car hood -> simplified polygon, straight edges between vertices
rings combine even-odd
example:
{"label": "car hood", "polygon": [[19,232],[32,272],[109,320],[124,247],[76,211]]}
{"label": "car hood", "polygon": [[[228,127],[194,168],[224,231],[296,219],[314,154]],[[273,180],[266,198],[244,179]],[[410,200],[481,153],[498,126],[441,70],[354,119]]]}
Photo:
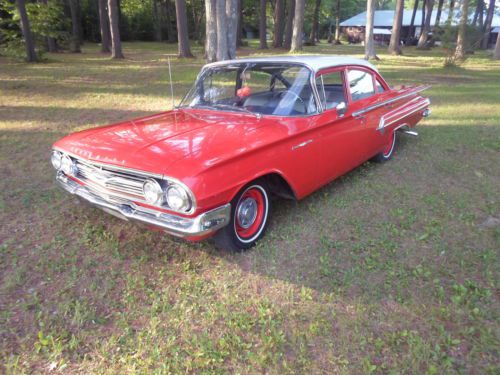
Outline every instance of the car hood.
{"label": "car hood", "polygon": [[[69,135],[55,143],[54,147],[71,153],[76,156],[92,161],[172,176],[169,172],[172,166],[181,159],[192,156],[205,167],[209,167],[228,158],[232,154],[245,152],[250,146],[256,147],[266,141],[267,137],[258,137],[257,134],[262,127],[278,123],[267,119],[259,119],[249,114],[187,109],[181,109],[117,124],[86,130]],[[266,133],[283,133],[284,128],[267,128]],[[178,168],[173,168],[179,178],[184,177],[179,175]]]}

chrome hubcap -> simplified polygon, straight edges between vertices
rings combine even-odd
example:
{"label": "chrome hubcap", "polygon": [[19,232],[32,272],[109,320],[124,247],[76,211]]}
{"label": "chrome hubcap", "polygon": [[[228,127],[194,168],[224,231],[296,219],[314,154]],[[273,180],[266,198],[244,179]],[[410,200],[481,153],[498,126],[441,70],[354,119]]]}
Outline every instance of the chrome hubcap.
{"label": "chrome hubcap", "polygon": [[238,223],[242,228],[246,229],[250,227],[254,223],[257,216],[257,202],[252,198],[245,198],[239,205],[237,211],[237,217]]}

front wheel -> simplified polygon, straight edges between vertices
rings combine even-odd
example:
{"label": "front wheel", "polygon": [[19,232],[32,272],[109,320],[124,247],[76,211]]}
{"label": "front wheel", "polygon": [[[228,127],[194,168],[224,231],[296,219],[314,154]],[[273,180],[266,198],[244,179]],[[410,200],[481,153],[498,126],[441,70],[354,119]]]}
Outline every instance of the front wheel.
{"label": "front wheel", "polygon": [[225,250],[236,251],[245,250],[255,245],[256,241],[263,237],[265,231],[268,223],[270,204],[269,193],[266,185],[262,182],[256,182],[248,185],[240,191],[231,203],[231,219],[228,225],[219,230],[214,237],[215,242],[218,247]]}
{"label": "front wheel", "polygon": [[395,148],[396,140],[396,132],[392,131],[388,138],[388,140],[383,150],[372,158],[373,161],[381,163],[387,161],[391,159]]}

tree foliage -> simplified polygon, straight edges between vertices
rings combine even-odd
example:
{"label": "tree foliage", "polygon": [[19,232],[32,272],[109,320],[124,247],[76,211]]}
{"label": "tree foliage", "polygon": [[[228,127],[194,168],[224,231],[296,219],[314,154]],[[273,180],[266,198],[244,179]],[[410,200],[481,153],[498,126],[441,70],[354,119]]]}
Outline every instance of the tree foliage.
{"label": "tree foliage", "polygon": [[[27,13],[37,53],[40,57],[50,44],[55,45],[61,50],[68,49],[71,42],[81,41],[101,42],[101,33],[98,0],[25,0]],[[176,0],[118,0],[119,38],[124,41],[140,40],[149,41],[177,42],[179,38],[176,11]],[[257,39],[260,29],[265,29],[266,39],[272,39],[272,46],[290,49],[293,29],[294,7],[297,0],[235,0],[238,24],[234,37],[238,40],[238,46],[242,44],[241,39],[251,35]],[[300,33],[307,45],[321,39],[332,42],[337,15],[340,20],[344,20],[366,10],[367,0],[340,0],[339,5],[336,0],[306,0]],[[0,53],[25,58],[24,38],[21,31],[18,11],[15,5],[15,0],[0,0]],[[487,44],[495,0],[470,0],[470,20],[474,19],[473,25],[467,25],[463,43],[465,52],[475,49],[482,43],[484,49]],[[206,0],[184,0],[180,3],[185,6],[186,26],[181,27],[183,35],[187,29],[188,40],[194,40],[200,45],[206,42]],[[435,40],[441,40],[443,45],[451,50],[455,50],[457,39],[457,27],[453,25],[444,26],[426,23],[426,27],[432,34],[432,40],[420,44],[432,46]],[[461,2],[457,0],[432,0],[438,8],[447,13],[449,9],[459,10]],[[397,0],[373,0],[375,10],[395,9]],[[405,9],[412,9],[417,1],[417,11],[421,12],[423,0],[405,0],[404,5]],[[70,4],[78,6],[76,20],[72,22]],[[265,5],[263,14],[260,9],[261,3]],[[317,24],[317,29],[313,30],[313,24]],[[228,52],[228,56],[233,56],[234,52]],[[232,38],[228,44],[234,45]],[[103,48],[103,52],[107,52],[109,48]],[[448,17],[443,14],[440,18]],[[431,0],[424,3],[430,4]]]}
{"label": "tree foliage", "polygon": [[[47,37],[54,38],[60,46],[67,46],[69,38],[70,23],[64,12],[64,5],[62,0],[48,0],[46,4],[38,2],[26,2],[26,11],[29,19],[31,31],[34,39],[36,54],[40,60],[47,49],[46,40]],[[20,16],[14,0],[0,0],[0,13],[2,16],[0,20],[0,53],[9,56],[17,58],[25,58],[25,50],[23,37],[20,26]]]}

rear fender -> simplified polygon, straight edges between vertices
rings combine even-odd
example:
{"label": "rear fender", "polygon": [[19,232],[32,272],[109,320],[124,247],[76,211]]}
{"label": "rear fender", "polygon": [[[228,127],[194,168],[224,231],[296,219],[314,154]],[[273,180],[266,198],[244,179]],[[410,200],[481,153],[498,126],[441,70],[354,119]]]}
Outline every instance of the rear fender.
{"label": "rear fender", "polygon": [[422,85],[413,87],[403,88],[397,91],[397,95],[390,100],[394,105],[393,109],[383,115],[380,119],[377,129],[379,131],[383,134],[387,131],[393,131],[403,126],[414,127],[422,117],[427,116],[429,112],[430,99],[417,94],[431,87],[428,85]]}

